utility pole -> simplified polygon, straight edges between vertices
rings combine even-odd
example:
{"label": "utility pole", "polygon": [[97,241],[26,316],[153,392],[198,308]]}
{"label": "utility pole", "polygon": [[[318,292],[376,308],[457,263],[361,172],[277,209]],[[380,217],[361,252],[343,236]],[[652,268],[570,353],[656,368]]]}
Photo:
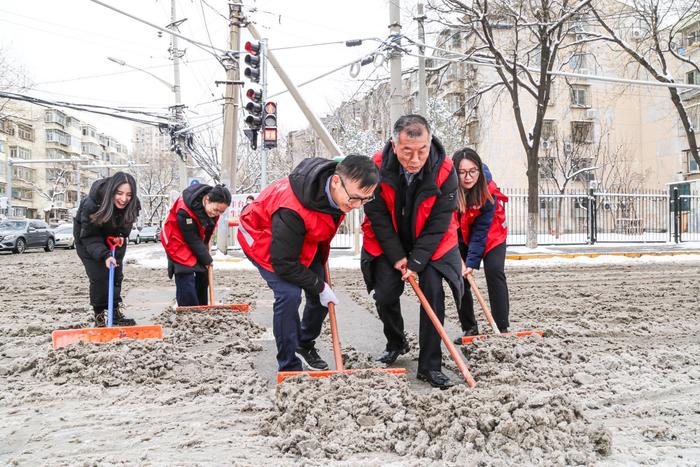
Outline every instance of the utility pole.
{"label": "utility pole", "polygon": [[[403,113],[402,71],[401,68],[401,52],[395,47],[390,54],[390,123],[389,133],[391,133],[394,124]],[[401,32],[400,15],[400,0],[393,0],[389,2],[390,16],[390,20],[389,29],[395,45],[400,45],[400,40],[398,36]]]}
{"label": "utility pole", "polygon": [[[260,69],[261,73],[261,90],[263,110],[262,117],[262,124],[263,134],[264,136],[265,120],[265,112],[267,97],[268,73],[266,56],[268,49],[268,43],[267,39],[262,39],[260,42],[261,55],[260,53],[261,63]],[[260,186],[260,192],[267,186],[268,180],[267,168],[268,150],[265,146],[264,140],[260,142],[262,146],[260,163],[261,167]],[[261,134],[261,141],[264,137]]]}
{"label": "utility pole", "polygon": [[[332,157],[342,155],[342,152],[330,134],[325,126],[310,109],[301,95],[298,89],[288,76],[275,56],[271,51],[267,50],[266,57],[302,111],[319,138],[326,148]],[[259,32],[253,24],[249,23],[247,27],[252,36],[258,41],[262,40]]]}
{"label": "utility pole", "polygon": [[[236,192],[237,151],[238,137],[238,121],[240,102],[240,94],[239,90],[240,80],[240,59],[238,55],[235,60],[232,60],[227,71],[227,76],[224,103],[224,125],[222,149],[222,162],[221,179],[234,195]],[[240,29],[242,18],[242,3],[229,3],[230,30],[229,43],[229,49],[233,51],[240,51]],[[229,209],[220,218],[217,231],[217,245],[219,250],[226,254],[228,249],[228,223]]]}
{"label": "utility pole", "polygon": [[[424,45],[419,45],[418,74],[418,98],[419,104],[418,109],[418,113],[427,119],[427,91],[426,82],[425,59],[425,49]],[[417,16],[413,18],[418,22],[418,37],[421,44],[425,44],[425,36],[424,21],[427,17],[424,13],[424,5],[420,1],[417,5]]]}
{"label": "utility pole", "polygon": [[[173,92],[175,96],[175,104],[173,108],[173,114],[176,122],[179,123],[183,121],[180,79],[180,58],[184,55],[184,51],[178,49],[178,39],[176,35],[171,35],[171,41],[170,52],[173,62]],[[180,158],[178,173],[180,181],[180,188],[183,190],[188,186],[187,160]],[[170,30],[177,30],[178,26],[182,21],[178,21],[176,15],[176,0],[171,0],[171,23],[166,27]]]}

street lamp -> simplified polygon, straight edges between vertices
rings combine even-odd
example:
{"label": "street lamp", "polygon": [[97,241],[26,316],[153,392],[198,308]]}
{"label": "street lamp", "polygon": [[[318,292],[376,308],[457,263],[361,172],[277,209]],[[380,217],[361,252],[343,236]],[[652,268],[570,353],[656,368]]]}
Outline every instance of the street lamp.
{"label": "street lamp", "polygon": [[176,93],[177,89],[174,85],[152,73],[144,69],[131,65],[127,63],[123,60],[113,57],[107,57],[107,59],[121,66],[123,66],[137,70],[147,74],[160,82],[165,85],[169,88],[171,92]]}

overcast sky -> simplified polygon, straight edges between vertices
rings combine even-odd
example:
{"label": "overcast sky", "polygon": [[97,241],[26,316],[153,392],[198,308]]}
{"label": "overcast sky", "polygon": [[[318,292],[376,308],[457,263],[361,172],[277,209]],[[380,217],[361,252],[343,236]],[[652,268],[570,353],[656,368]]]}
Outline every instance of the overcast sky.
{"label": "overcast sky", "polygon": [[[168,58],[169,37],[164,33],[160,38],[158,31],[88,0],[6,0],[0,3],[0,48],[16,63],[25,68],[34,85],[29,94],[42,98],[112,106],[135,106],[166,110],[174,101],[173,95],[166,85],[142,72],[129,69],[109,61],[106,57],[114,57],[149,71],[167,82],[173,82],[172,62]],[[270,48],[274,48],[355,38],[376,37],[384,38],[388,35],[389,0],[332,1],[328,0],[244,0],[247,14],[269,40]],[[181,74],[183,101],[190,111],[188,115],[192,124],[214,118],[221,110],[221,101],[209,102],[223,96],[223,87],[217,88],[213,81],[225,79],[225,72],[213,56],[181,40],[179,48],[186,48]],[[349,48],[339,45],[277,51],[276,55],[295,83],[300,83],[359,57],[375,48],[377,42],[366,42],[360,47]],[[225,49],[228,41],[227,2],[223,0],[176,0],[177,18],[187,20],[180,28],[181,34],[206,43]],[[319,117],[354,93],[373,68],[370,64],[353,80],[345,69],[302,88],[302,93]],[[102,0],[107,3],[153,23],[163,26],[170,22],[171,0]],[[278,98],[279,118],[283,133],[309,125],[288,93]],[[131,147],[131,123],[80,113],[79,118],[96,124],[100,130],[113,135]],[[415,37],[417,28],[412,18],[417,0],[401,0],[403,32]],[[281,81],[271,71],[269,93],[283,90]],[[387,68],[376,70],[372,78],[388,75]],[[242,44],[251,37],[243,30]],[[370,83],[365,83],[362,89],[368,90]]]}

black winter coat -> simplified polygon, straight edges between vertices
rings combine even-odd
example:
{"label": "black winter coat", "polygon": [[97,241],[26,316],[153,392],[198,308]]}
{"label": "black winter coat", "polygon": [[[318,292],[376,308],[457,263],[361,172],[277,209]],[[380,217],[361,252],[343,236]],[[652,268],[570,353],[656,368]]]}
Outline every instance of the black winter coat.
{"label": "black winter coat", "polygon": [[182,194],[183,201],[187,206],[196,216],[204,229],[205,233],[204,240],[200,237],[198,226],[187,212],[183,209],[177,210],[177,218],[178,226],[183,236],[184,241],[188,244],[197,259],[197,263],[191,267],[172,261],[169,257],[169,274],[174,273],[178,274],[196,272],[205,272],[207,266],[213,262],[208,245],[216,225],[215,220],[211,218],[206,214],[203,203],[203,197],[213,188],[205,184],[196,184],[185,189]]}
{"label": "black winter coat", "polygon": [[[271,262],[275,272],[282,279],[298,286],[311,293],[318,294],[323,290],[324,282],[318,275],[303,265],[299,261],[306,232],[303,220],[297,212],[284,208],[275,212],[272,217],[272,237],[270,249]],[[321,158],[306,158],[292,172],[289,177],[291,188],[303,207],[332,215],[336,224],[340,218],[342,211],[332,206],[326,193],[326,185],[328,180],[334,173],[337,162]],[[323,257],[324,251],[328,251],[329,245],[320,246],[315,261],[328,259]]]}
{"label": "black winter coat", "polygon": [[[115,214],[112,221],[100,226],[90,221],[90,216],[98,211],[102,202],[112,202],[112,199],[105,199],[105,190],[110,178],[104,178],[94,182],[87,197],[82,200],[74,219],[73,229],[76,251],[81,258],[102,261],[106,260],[110,255],[110,251],[105,239],[110,236],[118,236],[125,239],[123,246],[116,248],[115,256],[119,264],[125,255],[127,239],[134,223],[125,223],[124,218],[124,210],[115,208]],[[138,198],[134,202],[139,203]]]}

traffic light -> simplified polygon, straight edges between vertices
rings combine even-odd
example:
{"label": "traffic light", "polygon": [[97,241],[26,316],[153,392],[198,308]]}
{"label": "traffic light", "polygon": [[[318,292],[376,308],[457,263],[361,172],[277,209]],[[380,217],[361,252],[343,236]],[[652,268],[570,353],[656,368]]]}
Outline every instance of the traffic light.
{"label": "traffic light", "polygon": [[260,79],[260,67],[261,63],[260,52],[260,43],[258,42],[247,41],[244,47],[247,53],[244,59],[246,65],[248,65],[244,71],[245,76],[252,82],[259,83]]}
{"label": "traffic light", "polygon": [[263,144],[265,148],[269,149],[277,147],[277,139],[278,135],[277,124],[277,104],[273,101],[269,101],[264,105],[263,124]]}
{"label": "traffic light", "polygon": [[245,108],[248,113],[244,120],[249,128],[243,131],[250,141],[250,145],[253,150],[257,149],[257,135],[261,128],[263,123],[262,112],[263,112],[262,99],[262,95],[260,91],[257,91],[251,88],[246,91],[246,97],[250,100],[245,106]]}

